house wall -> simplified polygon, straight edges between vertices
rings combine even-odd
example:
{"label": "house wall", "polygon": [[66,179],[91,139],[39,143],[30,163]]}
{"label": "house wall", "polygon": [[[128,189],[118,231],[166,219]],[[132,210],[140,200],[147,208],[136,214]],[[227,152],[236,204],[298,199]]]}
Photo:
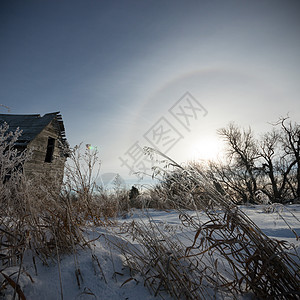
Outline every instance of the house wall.
{"label": "house wall", "polygon": [[[56,180],[62,183],[65,162],[66,158],[63,154],[61,148],[58,147],[59,143],[59,137],[58,132],[55,121],[54,119],[50,124],[43,129],[43,131],[38,134],[35,139],[28,144],[27,148],[32,154],[31,158],[25,163],[24,168],[24,172],[26,176],[31,178],[37,176],[39,177],[44,176],[49,179]],[[45,162],[46,152],[47,152],[48,138],[50,137],[55,139],[55,143],[53,155],[53,158],[51,162]]]}

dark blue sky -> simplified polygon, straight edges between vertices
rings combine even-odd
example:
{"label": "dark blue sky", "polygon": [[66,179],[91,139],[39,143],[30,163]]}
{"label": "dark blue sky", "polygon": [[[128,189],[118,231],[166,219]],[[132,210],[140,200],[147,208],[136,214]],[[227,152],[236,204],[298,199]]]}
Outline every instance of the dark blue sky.
{"label": "dark blue sky", "polygon": [[61,111],[70,143],[74,145],[82,141],[98,146],[103,160],[103,171],[128,173],[125,167],[121,168],[119,159],[137,140],[142,145],[146,144],[144,135],[161,116],[169,118],[169,109],[188,90],[208,112],[189,132],[185,132],[174,120],[170,121],[184,137],[168,154],[180,161],[196,157],[209,157],[218,146],[215,130],[233,120],[244,126],[252,125],[257,132],[267,130],[267,121],[275,121],[279,116],[288,114],[296,121],[300,118],[299,96],[300,92],[300,1],[104,1],[88,0],[56,1],[52,0],[34,1],[7,1],[0,1],[0,103],[10,107],[10,113],[43,113]]}

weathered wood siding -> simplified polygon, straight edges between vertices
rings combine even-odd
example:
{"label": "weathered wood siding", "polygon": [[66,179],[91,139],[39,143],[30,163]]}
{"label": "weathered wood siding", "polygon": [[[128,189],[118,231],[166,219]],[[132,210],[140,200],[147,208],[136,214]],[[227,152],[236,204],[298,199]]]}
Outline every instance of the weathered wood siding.
{"label": "weathered wood siding", "polygon": [[[26,177],[45,176],[49,179],[58,180],[56,181],[61,182],[63,178],[64,167],[66,158],[63,154],[62,150],[59,146],[60,137],[58,133],[56,121],[54,120],[49,124],[36,136],[37,137],[28,144],[27,148],[32,154],[31,158],[25,163],[24,170]],[[54,151],[53,154],[53,158],[51,162],[45,162],[45,159],[47,151],[48,139],[50,137],[55,139]]]}

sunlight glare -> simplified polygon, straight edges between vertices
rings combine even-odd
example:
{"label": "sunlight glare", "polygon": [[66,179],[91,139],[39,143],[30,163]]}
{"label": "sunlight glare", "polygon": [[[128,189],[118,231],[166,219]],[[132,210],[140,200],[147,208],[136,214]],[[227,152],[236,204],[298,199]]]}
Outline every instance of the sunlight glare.
{"label": "sunlight glare", "polygon": [[223,145],[221,141],[217,139],[207,137],[207,138],[203,139],[200,141],[191,142],[188,148],[187,159],[191,161],[208,160],[216,160],[219,158],[221,158],[222,154]]}

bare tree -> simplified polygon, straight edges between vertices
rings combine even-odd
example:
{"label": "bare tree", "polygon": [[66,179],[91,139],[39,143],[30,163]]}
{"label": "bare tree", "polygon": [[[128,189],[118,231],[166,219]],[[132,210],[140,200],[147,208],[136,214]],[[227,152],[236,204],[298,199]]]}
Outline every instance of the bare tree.
{"label": "bare tree", "polygon": [[[227,128],[222,128],[217,131],[219,135],[223,138],[227,145],[227,152],[228,166],[226,172],[223,166],[222,176],[226,183],[239,193],[241,194],[241,188],[246,190],[242,194],[244,202],[251,202],[255,201],[255,194],[258,189],[257,184],[257,169],[255,163],[260,156],[255,138],[251,129],[243,130],[233,123],[230,123]],[[230,174],[231,179],[229,180],[228,174]]]}
{"label": "bare tree", "polygon": [[263,192],[273,202],[285,202],[294,199],[300,199],[300,124],[293,123],[286,118],[280,118],[271,131],[261,136],[259,141],[255,139],[251,128],[244,130],[232,123],[225,128],[218,130],[218,134],[223,138],[227,145],[227,162],[223,163],[211,163],[210,167],[212,173],[220,183],[230,196],[238,200],[239,198],[244,202],[255,201],[257,191]]}
{"label": "bare tree", "polygon": [[288,173],[292,176],[287,177],[287,181],[292,191],[294,197],[300,199],[300,125],[295,122],[288,121],[288,117],[282,118],[276,123],[281,125],[282,132],[281,139],[280,138],[282,145],[285,159],[289,162],[291,171]]}
{"label": "bare tree", "polygon": [[262,173],[262,184],[261,191],[267,195],[272,202],[283,202],[291,197],[291,189],[289,186],[289,178],[296,163],[295,159],[291,159],[291,156],[281,149],[284,149],[282,142],[285,136],[285,132],[273,129],[272,131],[267,133],[262,136],[260,143],[261,167],[260,169]]}

